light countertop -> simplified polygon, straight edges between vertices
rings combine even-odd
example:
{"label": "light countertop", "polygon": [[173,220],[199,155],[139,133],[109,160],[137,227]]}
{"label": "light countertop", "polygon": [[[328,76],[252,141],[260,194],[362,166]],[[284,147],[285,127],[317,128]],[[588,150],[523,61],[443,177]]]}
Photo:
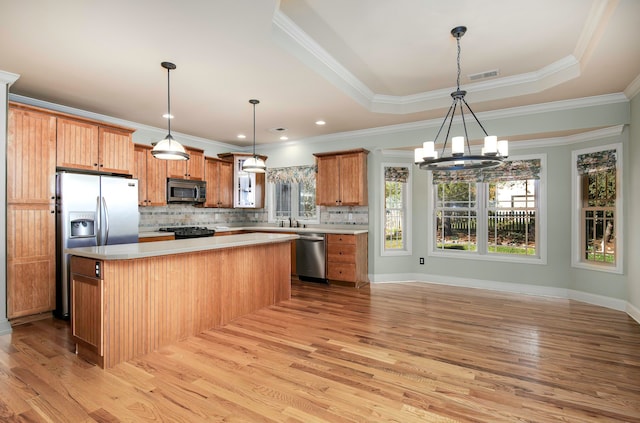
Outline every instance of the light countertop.
{"label": "light countertop", "polygon": [[195,238],[178,240],[112,245],[93,247],[67,248],[65,253],[83,257],[104,260],[123,260],[202,251],[274,243],[290,241],[298,238],[297,234],[267,233],[250,233],[215,237]]}
{"label": "light countertop", "polygon": [[[290,227],[268,226],[246,226],[238,227],[216,226],[209,225],[207,229],[212,229],[219,233],[242,230],[243,231],[266,232],[291,233],[314,233],[337,234],[345,234],[354,235],[368,233],[368,229],[364,229],[361,227],[354,227],[350,228],[330,226],[302,227]],[[171,235],[168,232],[152,231],[138,233],[140,238],[149,237],[153,237]]]}

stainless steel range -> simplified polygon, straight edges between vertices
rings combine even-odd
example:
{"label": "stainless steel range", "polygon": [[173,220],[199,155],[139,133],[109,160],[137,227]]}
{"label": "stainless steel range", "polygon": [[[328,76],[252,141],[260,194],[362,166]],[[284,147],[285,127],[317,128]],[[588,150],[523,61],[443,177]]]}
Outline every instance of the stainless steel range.
{"label": "stainless steel range", "polygon": [[202,237],[211,237],[215,235],[215,230],[204,227],[168,227],[164,228],[160,228],[159,231],[164,232],[173,232],[176,239],[201,238]]}

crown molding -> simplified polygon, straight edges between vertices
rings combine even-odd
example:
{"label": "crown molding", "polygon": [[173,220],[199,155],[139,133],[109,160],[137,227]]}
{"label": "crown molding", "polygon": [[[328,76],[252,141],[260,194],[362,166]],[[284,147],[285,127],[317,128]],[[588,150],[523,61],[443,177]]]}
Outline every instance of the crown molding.
{"label": "crown molding", "polygon": [[554,147],[570,145],[596,140],[600,140],[608,138],[620,136],[626,125],[615,125],[615,126],[604,128],[567,136],[550,138],[525,140],[510,143],[509,148],[511,150],[519,150],[529,148]]}
{"label": "crown molding", "polygon": [[280,10],[276,9],[273,18],[273,34],[276,41],[313,70],[323,76],[366,108],[371,109],[371,102],[375,93],[340,63]]}
{"label": "crown molding", "polygon": [[0,70],[0,83],[9,85],[10,86],[18,79],[19,79],[20,75]]}
{"label": "crown molding", "polygon": [[625,96],[629,99],[633,98],[640,93],[640,74],[625,88],[624,92]]}
{"label": "crown molding", "polygon": [[[621,103],[628,103],[629,99],[623,93],[617,93],[577,99],[565,100],[493,111],[481,112],[476,114],[480,121],[489,121],[498,119],[519,117],[542,113],[614,104]],[[423,130],[438,127],[442,122],[442,118],[426,120],[366,129],[330,134],[291,141],[284,144],[265,146],[260,149],[262,151],[279,149],[285,145],[290,146],[304,144],[323,143],[384,135]],[[461,123],[461,118],[456,116],[453,123]],[[512,144],[524,145],[521,141]],[[559,143],[555,142],[549,145],[557,146]],[[535,146],[543,145],[536,141]]]}
{"label": "crown molding", "polygon": [[[160,140],[166,133],[166,128],[159,128],[109,116],[87,111],[75,108],[15,94],[9,94],[9,100],[25,104],[70,114],[78,116],[131,128],[137,131],[143,131],[154,134],[157,133]],[[182,133],[172,130],[172,134],[177,136],[183,143],[186,140],[193,142],[197,145],[206,146],[215,146],[227,150],[234,150],[243,149],[237,146]]]}
{"label": "crown molding", "polygon": [[[446,107],[451,103],[450,93],[456,89],[450,88],[401,96],[388,95],[375,93],[314,40],[281,11],[277,9],[273,15],[274,37],[281,45],[313,70],[338,87],[360,104],[372,112],[394,114],[406,114]],[[482,102],[541,92],[581,76],[581,60],[586,60],[589,50],[593,48],[598,39],[597,35],[615,7],[617,0],[601,0],[594,3],[587,22],[581,34],[573,54],[567,56],[540,69],[522,74],[469,84],[465,88],[474,102]]]}

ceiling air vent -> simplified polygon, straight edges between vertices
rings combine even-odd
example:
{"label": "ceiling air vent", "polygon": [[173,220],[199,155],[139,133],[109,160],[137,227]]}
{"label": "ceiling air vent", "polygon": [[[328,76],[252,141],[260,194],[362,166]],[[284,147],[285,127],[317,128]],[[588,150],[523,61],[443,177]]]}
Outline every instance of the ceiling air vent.
{"label": "ceiling air vent", "polygon": [[479,73],[469,75],[468,77],[470,81],[474,81],[495,77],[499,75],[499,71],[498,69],[494,69],[494,70],[487,71]]}

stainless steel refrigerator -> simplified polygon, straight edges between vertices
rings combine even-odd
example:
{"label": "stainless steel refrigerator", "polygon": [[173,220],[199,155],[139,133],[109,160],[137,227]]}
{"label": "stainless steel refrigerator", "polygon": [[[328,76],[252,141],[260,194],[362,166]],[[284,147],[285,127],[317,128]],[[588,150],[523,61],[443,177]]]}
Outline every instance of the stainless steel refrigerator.
{"label": "stainless steel refrigerator", "polygon": [[56,228],[57,246],[56,250],[57,258],[56,316],[62,318],[70,318],[70,255],[63,252],[67,248],[97,246],[138,242],[138,225],[139,221],[138,204],[138,180],[120,177],[60,172],[57,175],[57,190],[56,203],[57,217]]}

